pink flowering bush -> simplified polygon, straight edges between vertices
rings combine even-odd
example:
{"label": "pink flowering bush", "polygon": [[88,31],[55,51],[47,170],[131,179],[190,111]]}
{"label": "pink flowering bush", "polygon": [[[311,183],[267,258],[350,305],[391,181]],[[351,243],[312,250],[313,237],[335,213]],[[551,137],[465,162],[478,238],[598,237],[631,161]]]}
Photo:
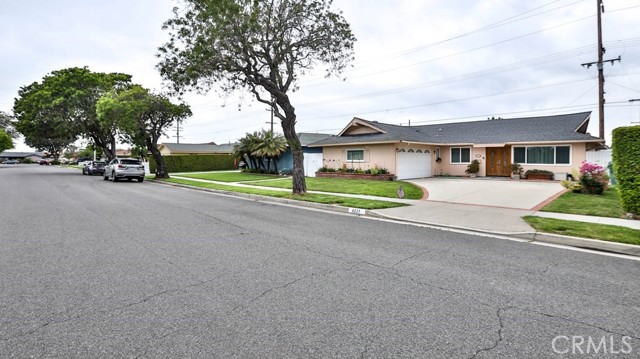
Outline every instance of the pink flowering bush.
{"label": "pink flowering bush", "polygon": [[579,170],[580,174],[580,182],[582,186],[582,192],[590,194],[601,194],[608,188],[609,177],[606,172],[605,168],[599,165],[583,161],[581,166]]}

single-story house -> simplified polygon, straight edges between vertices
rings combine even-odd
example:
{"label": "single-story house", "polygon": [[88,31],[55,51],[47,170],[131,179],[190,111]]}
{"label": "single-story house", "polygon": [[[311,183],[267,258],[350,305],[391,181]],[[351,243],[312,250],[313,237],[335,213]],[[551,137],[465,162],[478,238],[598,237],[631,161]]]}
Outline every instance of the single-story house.
{"label": "single-story house", "polygon": [[9,160],[15,160],[22,161],[27,158],[34,162],[38,162],[44,158],[44,153],[40,152],[12,152],[6,151],[1,153],[0,154],[0,161]]}
{"label": "single-story house", "polygon": [[209,154],[232,154],[235,143],[233,143],[218,145],[213,142],[209,143],[201,144],[177,143],[163,143],[158,146],[160,152],[163,156],[176,155],[186,155]]}
{"label": "single-story house", "polygon": [[344,167],[359,168],[363,170],[376,167],[387,169],[399,179],[419,178],[443,175],[464,176],[468,164],[475,159],[480,162],[479,176],[511,176],[510,163],[520,163],[524,171],[531,169],[549,170],[556,174],[556,179],[564,179],[566,175],[577,169],[586,158],[586,150],[604,147],[604,141],[587,133],[591,111],[571,114],[505,119],[500,118],[480,121],[413,126],[400,126],[355,118],[337,135],[308,145],[322,149],[324,166],[336,168]]}

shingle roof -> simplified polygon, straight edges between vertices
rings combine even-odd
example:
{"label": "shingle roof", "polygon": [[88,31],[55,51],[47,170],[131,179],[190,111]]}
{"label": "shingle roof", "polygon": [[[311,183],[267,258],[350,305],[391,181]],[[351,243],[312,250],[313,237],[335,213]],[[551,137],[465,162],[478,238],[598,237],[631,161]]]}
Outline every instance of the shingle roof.
{"label": "shingle roof", "polygon": [[591,112],[582,112],[573,114],[505,119],[500,119],[416,126],[401,126],[362,120],[363,121],[386,132],[373,134],[336,136],[313,143],[313,146],[334,145],[353,143],[400,142],[413,142],[437,144],[487,144],[537,142],[577,142],[598,141],[599,139],[585,133]]}
{"label": "shingle roof", "polygon": [[25,158],[31,156],[37,156],[42,157],[43,155],[42,153],[32,152],[12,152],[6,151],[0,153],[0,157],[5,158]]}
{"label": "shingle roof", "polygon": [[300,132],[302,133],[298,133],[298,135],[300,142],[302,146],[306,146],[310,144],[333,136],[333,135],[329,134],[315,133],[308,133]]}

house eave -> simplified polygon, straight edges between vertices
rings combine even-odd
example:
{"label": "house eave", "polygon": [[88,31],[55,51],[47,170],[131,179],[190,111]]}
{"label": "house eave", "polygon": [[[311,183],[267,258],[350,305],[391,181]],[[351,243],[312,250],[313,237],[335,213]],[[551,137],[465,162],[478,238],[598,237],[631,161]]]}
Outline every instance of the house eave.
{"label": "house eave", "polygon": [[381,141],[359,142],[347,142],[343,143],[327,144],[311,144],[306,147],[331,147],[348,146],[367,145],[388,144],[398,143],[402,141],[393,140],[395,141]]}

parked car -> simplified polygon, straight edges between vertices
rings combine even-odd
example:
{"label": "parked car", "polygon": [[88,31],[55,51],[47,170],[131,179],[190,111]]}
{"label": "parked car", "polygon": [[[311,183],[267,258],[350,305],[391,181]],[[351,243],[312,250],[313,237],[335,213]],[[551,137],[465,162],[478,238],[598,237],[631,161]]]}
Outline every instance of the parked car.
{"label": "parked car", "polygon": [[5,163],[3,164],[19,164],[19,161],[15,160],[7,160],[3,162]]}
{"label": "parked car", "polygon": [[39,163],[39,165],[50,165],[50,162],[46,160],[42,159],[44,160],[40,160]]}
{"label": "parked car", "polygon": [[115,182],[122,178],[125,178],[130,181],[135,178],[140,182],[144,182],[145,173],[145,169],[140,160],[133,158],[115,158],[104,167],[103,180],[111,180]]}
{"label": "parked car", "polygon": [[82,171],[83,175],[90,175],[97,174],[104,175],[104,168],[106,164],[106,162],[102,161],[91,161],[87,163],[83,167]]}

